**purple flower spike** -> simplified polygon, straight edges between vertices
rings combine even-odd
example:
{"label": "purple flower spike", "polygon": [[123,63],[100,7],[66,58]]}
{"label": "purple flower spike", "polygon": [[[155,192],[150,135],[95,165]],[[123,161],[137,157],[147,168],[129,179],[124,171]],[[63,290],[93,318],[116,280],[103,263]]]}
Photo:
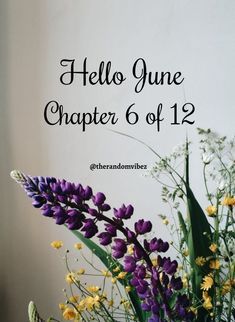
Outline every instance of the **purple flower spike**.
{"label": "purple flower spike", "polygon": [[85,232],[84,235],[87,238],[92,238],[98,231],[97,225],[96,225],[92,219],[85,219],[84,221],[84,225],[81,230]]}
{"label": "purple flower spike", "polygon": [[103,232],[101,233],[97,236],[99,239],[101,245],[105,246],[109,245],[112,241],[112,236],[107,232]]}
{"label": "purple flower spike", "polygon": [[94,205],[99,207],[102,206],[102,205],[106,199],[105,195],[103,193],[99,192],[94,196],[93,195],[92,200],[94,204]]}
{"label": "purple flower spike", "polygon": [[134,271],[136,267],[136,263],[135,259],[131,256],[125,256],[124,261],[124,269],[126,272],[130,272],[130,273],[134,272]]}
{"label": "purple flower spike", "polygon": [[137,220],[139,221],[135,223],[135,230],[137,234],[145,234],[151,231],[152,227],[152,223],[150,221],[146,221],[143,219],[139,219],[141,220]]}

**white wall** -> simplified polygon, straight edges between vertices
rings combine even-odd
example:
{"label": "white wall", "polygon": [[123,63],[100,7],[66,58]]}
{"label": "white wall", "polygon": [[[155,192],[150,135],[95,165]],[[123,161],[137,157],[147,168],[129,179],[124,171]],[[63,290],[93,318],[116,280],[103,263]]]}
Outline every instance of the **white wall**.
{"label": "white wall", "polygon": [[[153,180],[144,178],[141,171],[89,171],[89,164],[98,162],[111,164],[115,162],[152,164],[155,158],[153,154],[137,143],[108,131],[107,127],[91,126],[84,134],[78,126],[53,127],[46,124],[43,118],[43,108],[48,101],[56,99],[70,112],[84,112],[97,106],[104,111],[116,111],[122,119],[113,129],[128,133],[142,139],[162,154],[169,152],[173,146],[183,141],[187,130],[190,139],[196,142],[196,127],[210,127],[228,135],[234,134],[234,102],[235,98],[234,83],[235,24],[234,15],[235,5],[233,1],[182,1],[130,1],[53,0],[47,1],[9,0],[0,3],[1,61],[1,188],[1,267],[1,314],[6,322],[26,322],[26,307],[30,299],[35,300],[46,318],[50,313],[57,314],[57,302],[63,298],[61,290],[64,286],[63,278],[64,270],[62,263],[50,248],[49,243],[54,239],[63,239],[69,248],[75,240],[64,228],[55,226],[53,222],[41,217],[38,211],[32,208],[24,193],[8,178],[10,170],[16,168],[33,175],[52,175],[92,185],[96,191],[104,191],[112,205],[119,206],[122,202],[133,203],[136,209],[136,218],[143,217],[151,218],[155,224],[157,235],[162,236],[166,234],[166,229],[159,225],[158,213],[164,210],[159,194],[160,188]],[[62,86],[58,80],[62,70],[58,62],[64,58],[76,58],[79,67],[86,56],[93,71],[101,60],[112,60],[113,65],[129,77],[123,86],[93,86],[81,87],[77,82],[71,86]],[[164,124],[160,133],[143,122],[131,127],[123,119],[125,109],[134,101],[140,117],[151,111],[162,101],[167,106],[175,102],[184,103],[184,91],[187,100],[193,102],[196,108],[194,126],[176,127]],[[152,71],[181,71],[185,77],[184,86],[149,86],[139,94],[135,94],[133,89],[135,82],[130,77],[131,66],[137,57],[144,57]],[[199,155],[196,149],[191,168],[199,170],[192,173],[193,186],[199,198],[203,198],[200,186]]]}

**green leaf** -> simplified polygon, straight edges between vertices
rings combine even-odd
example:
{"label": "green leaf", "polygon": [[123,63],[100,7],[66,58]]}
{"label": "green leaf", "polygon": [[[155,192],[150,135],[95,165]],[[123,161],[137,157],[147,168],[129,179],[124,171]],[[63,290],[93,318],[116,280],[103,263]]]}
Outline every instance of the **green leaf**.
{"label": "green leaf", "polygon": [[183,217],[181,212],[179,211],[177,212],[179,221],[180,229],[182,230],[184,238],[184,240],[187,244],[188,237],[188,233],[184,218]]}
{"label": "green leaf", "polygon": [[[190,264],[192,269],[192,273],[191,278],[193,291],[196,300],[201,299],[202,297],[202,292],[200,288],[202,282],[202,278],[210,272],[208,263],[203,266],[204,267],[199,267],[195,262],[196,258],[201,256],[205,258],[209,257],[211,254],[209,247],[211,243],[211,231],[209,223],[200,205],[194,195],[189,185],[189,155],[187,152],[186,157],[186,181],[184,183],[186,190],[188,213],[189,226],[188,231],[188,237],[187,241],[188,245],[190,260]],[[198,310],[197,322],[205,321],[207,313],[207,311],[202,308]],[[187,140],[186,142],[186,147],[188,151]]]}
{"label": "green leaf", "polygon": [[[107,268],[107,269],[114,268],[118,266],[120,267],[123,272],[123,266],[108,253],[102,248],[92,241],[92,240],[85,237],[78,231],[73,230],[75,231],[72,231],[74,235],[88,247],[101,261]],[[137,317],[140,322],[145,322],[146,320],[145,313],[141,308],[141,303],[139,298],[135,290],[133,290],[128,293],[133,306]],[[132,277],[131,274],[127,274],[126,279],[118,279],[119,282],[124,286],[125,286],[129,285],[129,281]],[[119,274],[112,271],[112,273],[115,277]]]}

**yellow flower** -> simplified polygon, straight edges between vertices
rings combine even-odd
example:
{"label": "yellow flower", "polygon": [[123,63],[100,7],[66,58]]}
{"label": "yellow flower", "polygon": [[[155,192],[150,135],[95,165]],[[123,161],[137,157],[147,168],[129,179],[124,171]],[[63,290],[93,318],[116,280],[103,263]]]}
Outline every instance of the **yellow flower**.
{"label": "yellow flower", "polygon": [[214,259],[216,260],[211,260],[209,266],[212,270],[213,269],[218,270],[220,267],[220,263],[218,259]]}
{"label": "yellow flower", "polygon": [[76,316],[76,313],[74,309],[70,308],[66,308],[63,313],[63,318],[66,320],[74,320]]}
{"label": "yellow flower", "polygon": [[209,274],[210,275],[206,275],[203,279],[203,283],[201,283],[201,289],[205,291],[205,290],[207,291],[213,286],[214,282],[214,281],[211,275]]}
{"label": "yellow flower", "polygon": [[127,299],[123,298],[122,298],[120,302],[124,307],[127,311],[128,310],[130,309],[130,303]]}
{"label": "yellow flower", "polygon": [[97,293],[100,289],[100,287],[99,286],[95,286],[91,285],[93,286],[89,286],[88,285],[87,290],[92,293]]}
{"label": "yellow flower", "polygon": [[80,250],[83,248],[83,244],[81,243],[75,243],[74,246],[75,249]]}
{"label": "yellow flower", "polygon": [[84,299],[84,304],[86,309],[90,311],[91,310],[95,307],[99,307],[100,305],[100,298],[97,294],[95,297],[89,296]]}
{"label": "yellow flower", "polygon": [[120,267],[118,266],[114,268],[113,271],[114,272],[119,272],[120,271]]}
{"label": "yellow flower", "polygon": [[102,275],[106,277],[111,277],[112,276],[110,272],[107,270],[101,270]]}
{"label": "yellow flower", "polygon": [[234,287],[235,285],[235,280],[232,280],[230,279],[228,280],[223,284],[222,289],[222,295],[224,295],[229,292],[231,291],[233,285]]}
{"label": "yellow flower", "polygon": [[151,260],[153,267],[157,267],[158,266],[158,262],[157,258],[155,258]]}
{"label": "yellow flower", "polygon": [[221,205],[226,206],[234,206],[235,204],[235,197],[230,196],[226,196],[221,202]]}
{"label": "yellow flower", "polygon": [[62,310],[62,311],[66,309],[66,305],[64,303],[60,303],[59,306],[60,310]]}
{"label": "yellow flower", "polygon": [[74,283],[75,279],[76,281],[74,273],[70,272],[72,273],[68,273],[65,278],[66,282],[69,284],[70,284]]}
{"label": "yellow flower", "polygon": [[203,298],[204,302],[203,303],[203,307],[208,310],[212,309],[212,307],[213,307],[211,302],[212,298],[208,295],[208,292],[203,292]]}
{"label": "yellow flower", "polygon": [[114,276],[111,280],[111,281],[114,285],[117,281],[117,278],[115,277]]}
{"label": "yellow flower", "polygon": [[126,292],[130,292],[131,291],[131,287],[130,286],[126,286],[125,288]]}
{"label": "yellow flower", "polygon": [[187,257],[189,254],[189,250],[187,249],[182,252],[183,256]]}
{"label": "yellow flower", "polygon": [[186,288],[188,287],[189,283],[188,282],[188,278],[186,274],[182,279],[183,287]]}
{"label": "yellow flower", "polygon": [[127,253],[131,255],[134,253],[134,245],[132,244],[130,245],[128,245],[127,248]]}
{"label": "yellow flower", "polygon": [[75,296],[71,296],[69,299],[70,302],[73,303],[77,303],[79,298],[79,296],[75,295],[77,296],[73,295]]}
{"label": "yellow flower", "polygon": [[169,220],[166,218],[162,220],[162,221],[164,225],[168,225],[169,224]]}
{"label": "yellow flower", "polygon": [[215,206],[211,205],[207,207],[206,210],[209,217],[213,217],[216,216],[217,210],[217,208]]}
{"label": "yellow flower", "polygon": [[62,247],[63,246],[63,242],[58,240],[53,240],[55,241],[52,241],[50,245],[52,245],[50,246],[56,249],[58,249]]}
{"label": "yellow flower", "polygon": [[127,272],[120,272],[117,277],[117,279],[125,279],[125,277],[127,274]]}
{"label": "yellow flower", "polygon": [[77,273],[79,275],[83,275],[85,273],[85,269],[83,268],[82,268],[78,270]]}
{"label": "yellow flower", "polygon": [[214,243],[212,243],[209,248],[214,254],[217,250],[218,246]]}
{"label": "yellow flower", "polygon": [[204,257],[200,256],[201,257],[197,257],[195,261],[196,265],[201,266],[202,266],[206,263],[206,259]]}
{"label": "yellow flower", "polygon": [[111,300],[109,301],[108,302],[108,306],[111,307],[113,306],[114,302],[115,301]]}

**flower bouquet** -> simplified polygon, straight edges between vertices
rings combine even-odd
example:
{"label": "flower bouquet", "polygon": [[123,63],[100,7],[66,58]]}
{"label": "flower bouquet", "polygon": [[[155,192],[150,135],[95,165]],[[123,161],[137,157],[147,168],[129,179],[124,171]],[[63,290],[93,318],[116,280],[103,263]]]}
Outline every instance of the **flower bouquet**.
{"label": "flower bouquet", "polygon": [[[193,321],[202,322],[206,321],[229,322],[235,320],[235,302],[234,298],[235,274],[234,208],[235,204],[235,142],[219,136],[210,130],[199,129],[203,166],[203,178],[208,204],[201,208],[189,184],[189,167],[190,145],[188,141],[173,151],[171,155],[163,158],[151,148],[158,158],[149,174],[162,185],[162,199],[169,207],[169,215],[160,215],[163,222],[169,229],[173,240],[169,243],[153,235],[151,222],[143,218],[136,221],[133,228],[125,224],[134,215],[133,205],[123,205],[118,208],[111,208],[102,192],[94,193],[92,188],[51,177],[32,177],[15,170],[10,174],[25,190],[27,194],[33,201],[33,206],[40,209],[43,216],[51,218],[59,225],[64,225],[76,235],[80,242],[74,246],[81,251],[80,255],[92,270],[88,272],[81,268],[75,272],[70,268],[67,250],[64,258],[68,271],[66,278],[70,289],[65,291],[65,303],[60,304],[63,319],[75,321],[117,321],[162,322]],[[29,306],[29,322],[42,321],[33,302]],[[83,283],[83,278],[87,275],[100,281],[99,285]],[[170,246],[176,250],[176,260],[166,255]],[[93,261],[94,256],[98,257],[104,267],[99,270]],[[51,246],[57,249],[62,247],[62,241],[54,241]],[[91,251],[91,257],[82,253],[83,244]],[[47,321],[59,321],[51,317]],[[99,244],[93,238],[98,238]]]}

